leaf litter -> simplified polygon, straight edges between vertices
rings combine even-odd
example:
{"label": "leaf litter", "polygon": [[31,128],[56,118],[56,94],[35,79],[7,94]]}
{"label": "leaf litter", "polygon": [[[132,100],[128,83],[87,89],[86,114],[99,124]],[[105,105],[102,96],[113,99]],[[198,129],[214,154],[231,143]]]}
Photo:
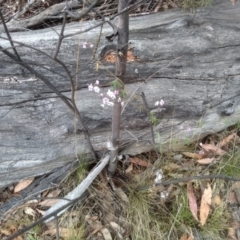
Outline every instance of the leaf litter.
{"label": "leaf litter", "polygon": [[[174,157],[175,153],[161,157],[161,161],[158,153],[152,152],[130,157],[128,164],[119,168],[119,170],[113,181],[116,186],[116,192],[111,188],[105,175],[102,173],[89,190],[89,195],[84,202],[75,206],[78,210],[70,210],[63,215],[59,220],[59,230],[60,236],[64,239],[70,239],[71,234],[77,234],[83,236],[83,239],[91,239],[95,237],[105,239],[129,239],[130,237],[137,236],[137,231],[152,237],[145,239],[161,239],[165,234],[161,235],[160,230],[170,226],[170,222],[166,225],[172,214],[171,209],[174,204],[178,204],[178,197],[183,194],[182,189],[186,189],[186,194],[188,201],[187,207],[191,213],[192,217],[192,225],[200,231],[208,227],[214,214],[215,208],[224,204],[224,198],[229,202],[239,204],[235,192],[239,187],[236,182],[225,196],[218,194],[213,195],[215,190],[211,188],[211,182],[206,182],[204,187],[199,188],[199,181],[193,180],[187,183],[172,184],[168,186],[162,186],[160,182],[164,181],[189,176],[199,175],[206,168],[213,163],[217,161],[218,164],[223,161],[225,155],[232,151],[231,146],[236,145],[239,140],[237,133],[233,133],[217,141],[212,141],[199,144],[199,150],[194,152],[182,152],[181,154],[185,156],[178,160]],[[30,222],[45,213],[44,210],[53,204],[54,199],[48,199],[35,203],[29,203],[21,208],[24,211],[15,210],[12,216],[16,219],[10,218],[5,222],[5,226],[0,231],[0,236],[9,236],[19,229],[20,225],[14,220],[23,218]],[[138,226],[133,223],[129,215],[133,208],[138,207],[141,202],[141,198],[145,199],[148,209],[144,209],[144,214],[136,216],[138,224],[142,229],[138,229]],[[55,236],[57,229],[54,221],[44,226],[40,235],[47,239],[47,236]],[[43,198],[57,198],[62,196],[62,184],[54,189],[46,191],[41,194]],[[189,231],[180,231],[177,238],[190,240],[195,238]],[[229,226],[227,230],[229,238],[235,236],[239,225],[232,223],[233,226]],[[155,233],[147,233],[147,228],[155,226]],[[161,228],[154,224],[153,215],[161,224]],[[139,203],[134,202],[133,194],[139,195],[138,199]],[[26,235],[21,235],[18,239],[26,239]],[[24,190],[24,183],[18,185]],[[176,239],[177,235],[172,234],[172,239]],[[12,193],[17,192],[15,187]],[[138,208],[138,212],[141,212],[141,208]],[[205,173],[209,173],[208,169]]]}

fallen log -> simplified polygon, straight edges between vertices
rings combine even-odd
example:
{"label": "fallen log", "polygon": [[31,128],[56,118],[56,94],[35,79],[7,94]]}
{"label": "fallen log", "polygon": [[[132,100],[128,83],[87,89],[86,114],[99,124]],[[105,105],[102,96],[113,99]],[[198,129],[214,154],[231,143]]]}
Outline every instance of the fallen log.
{"label": "fallen log", "polygon": [[[156,147],[160,149],[181,149],[185,144],[202,138],[209,134],[217,132],[237,123],[240,118],[239,96],[240,88],[239,26],[238,21],[240,4],[233,6],[228,2],[220,0],[206,9],[198,10],[196,14],[190,14],[180,10],[170,10],[166,12],[130,18],[130,37],[127,70],[125,107],[122,115],[121,142],[122,154],[132,155],[147,151]],[[82,132],[74,128],[75,119],[72,113],[60,99],[42,82],[0,51],[0,87],[1,95],[0,112],[1,120],[0,135],[1,139],[0,152],[0,188],[26,178],[44,174],[75,160],[81,154],[88,154],[89,150]],[[114,54],[115,44],[107,41],[104,36],[112,33],[112,28],[104,24],[102,32],[100,27],[94,28],[100,21],[91,21],[82,23],[74,23],[66,25],[65,36],[70,35],[64,39],[58,57],[65,63],[72,75],[76,74],[77,87],[76,102],[91,136],[93,147],[101,156],[106,148],[106,143],[111,134],[111,108],[100,107],[101,97],[94,93],[88,91],[88,84],[99,80],[102,91],[106,92],[114,78]],[[63,68],[45,54],[54,55],[61,28],[62,26],[40,30],[11,33],[21,57],[35,69],[48,78],[51,83],[66,96],[71,96],[71,87]],[[144,91],[149,108],[160,121],[155,123],[154,130],[156,145],[153,145],[148,115],[140,95]],[[4,40],[6,34],[2,32],[0,36],[0,46],[6,49],[10,47],[9,41]],[[153,104],[160,99],[165,100],[164,111]],[[90,44],[97,46],[99,34],[101,34],[96,54]],[[83,32],[90,27],[92,31]],[[80,36],[75,33],[84,32]]]}

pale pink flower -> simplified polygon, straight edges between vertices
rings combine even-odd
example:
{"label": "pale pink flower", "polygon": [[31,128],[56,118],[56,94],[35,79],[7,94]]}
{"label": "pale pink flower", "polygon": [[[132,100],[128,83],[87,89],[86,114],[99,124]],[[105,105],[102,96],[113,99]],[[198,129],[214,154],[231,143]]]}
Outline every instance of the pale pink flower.
{"label": "pale pink flower", "polygon": [[87,42],[84,42],[83,44],[83,48],[86,49],[87,47]]}
{"label": "pale pink flower", "polygon": [[103,100],[103,104],[108,104],[109,103],[109,99],[106,97],[105,97],[101,100]]}

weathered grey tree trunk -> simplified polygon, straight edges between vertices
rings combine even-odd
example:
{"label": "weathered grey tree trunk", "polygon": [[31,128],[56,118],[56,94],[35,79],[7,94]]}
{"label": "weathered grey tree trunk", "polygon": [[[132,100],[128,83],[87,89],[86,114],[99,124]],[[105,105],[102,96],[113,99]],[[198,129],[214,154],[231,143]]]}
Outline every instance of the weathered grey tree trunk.
{"label": "weathered grey tree trunk", "polygon": [[[200,139],[208,134],[220,131],[239,121],[240,113],[239,101],[240,87],[240,58],[239,17],[240,3],[233,6],[229,2],[221,0],[215,2],[213,6],[200,10],[195,15],[179,10],[172,10],[161,13],[137,17],[130,19],[129,49],[135,57],[128,57],[133,60],[127,63],[126,89],[127,95],[126,104],[122,115],[121,138],[121,148],[123,154],[135,154],[149,150],[153,148],[147,112],[139,94],[144,92],[149,106],[161,121],[154,128],[157,146],[163,148],[167,147],[178,149],[190,141]],[[0,188],[30,176],[41,175],[76,159],[76,155],[89,152],[84,136],[81,132],[74,133],[74,116],[61,100],[57,98],[44,84],[2,53],[0,53],[0,114],[1,118],[0,129]],[[111,32],[111,28],[105,25],[103,31],[96,56],[103,62],[96,71],[96,60],[91,60],[93,53],[93,48],[81,48],[84,42],[96,45],[100,32],[100,27],[83,34],[79,37],[74,35],[64,39],[59,58],[65,62],[72,74],[76,73],[76,64],[80,65],[77,76],[78,90],[76,96],[76,101],[91,135],[93,146],[101,155],[105,148],[105,143],[111,135],[111,108],[103,109],[100,105],[101,99],[98,95],[88,91],[88,85],[99,79],[103,91],[107,91],[109,83],[115,78],[109,72],[114,73],[115,64],[103,60],[112,55],[111,50],[115,50],[115,43],[110,44],[104,37]],[[63,69],[58,64],[42,54],[32,49],[19,45],[18,50],[23,59],[47,77],[65,96],[70,96],[70,84]],[[51,29],[12,33],[13,40],[24,43],[37,48],[53,56],[58,38],[56,32],[60,33],[60,27],[55,27],[56,33]],[[93,26],[99,22],[91,22],[68,24],[65,34],[72,34]],[[166,111],[160,111],[153,103],[162,98],[165,102]],[[0,39],[0,47],[10,47],[7,41]],[[77,57],[78,46],[80,46],[79,60]],[[61,73],[61,77],[53,72]],[[1,33],[1,38],[6,35]]]}

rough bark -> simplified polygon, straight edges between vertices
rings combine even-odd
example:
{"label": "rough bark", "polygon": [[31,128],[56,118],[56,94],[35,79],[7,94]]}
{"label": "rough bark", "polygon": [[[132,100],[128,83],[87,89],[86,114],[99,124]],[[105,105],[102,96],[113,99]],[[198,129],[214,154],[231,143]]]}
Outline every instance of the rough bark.
{"label": "rough bark", "polygon": [[[144,107],[140,94],[144,92],[149,107],[161,121],[154,129],[157,147],[178,149],[187,143],[204,137],[209,134],[220,131],[239,121],[240,112],[239,101],[240,63],[239,16],[240,4],[233,6],[227,1],[216,1],[210,8],[199,10],[195,15],[179,10],[173,10],[161,13],[137,17],[130,19],[130,26],[129,47],[135,57],[127,65],[127,76],[126,81],[127,103],[122,116],[121,137],[121,148],[123,154],[135,154],[149,150],[153,148],[147,112]],[[0,52],[0,90],[1,94],[0,113],[1,118],[0,131],[1,142],[0,147],[0,188],[31,176],[41,175],[74,160],[77,154],[89,153],[84,136],[81,132],[74,133],[74,116],[61,100],[57,98],[44,84]],[[110,73],[114,73],[115,64],[103,61],[106,52],[116,47],[114,43],[110,44],[104,37],[113,30],[107,25],[104,26],[96,56],[102,60],[102,64],[96,72],[96,61],[91,59],[93,55],[93,48],[82,49],[84,41],[95,45],[100,33],[100,28],[96,28],[80,36],[70,36],[64,40],[58,57],[64,61],[73,75],[76,71],[78,45],[81,49],[78,62],[79,70],[77,77],[78,90],[76,96],[76,101],[91,135],[93,146],[101,155],[105,148],[105,143],[111,135],[111,109],[103,109],[100,105],[101,98],[88,90],[88,84],[99,80],[104,92],[114,78]],[[18,48],[20,56],[48,78],[65,96],[70,96],[70,85],[62,68],[55,62],[38,52],[20,45]],[[12,33],[12,38],[16,41],[31,45],[53,56],[56,48],[60,27],[55,27],[55,32],[51,29]],[[65,34],[72,34],[95,25],[97,20],[84,23],[76,23],[67,25]],[[153,103],[162,98],[165,102],[165,111],[160,111]],[[10,47],[7,41],[0,39],[0,47]],[[1,33],[1,37],[6,35]]]}

